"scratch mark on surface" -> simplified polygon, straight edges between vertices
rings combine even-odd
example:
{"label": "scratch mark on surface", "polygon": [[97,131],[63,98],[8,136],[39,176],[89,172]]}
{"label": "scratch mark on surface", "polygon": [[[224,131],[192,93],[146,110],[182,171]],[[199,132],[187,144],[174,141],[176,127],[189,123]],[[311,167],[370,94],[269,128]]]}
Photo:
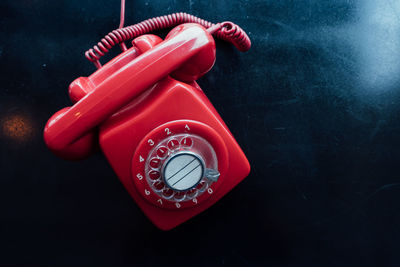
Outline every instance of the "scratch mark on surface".
{"label": "scratch mark on surface", "polygon": [[296,188],[297,191],[301,196],[304,200],[309,200],[309,199],[306,194],[305,194],[303,190],[301,190],[297,185]]}
{"label": "scratch mark on surface", "polygon": [[370,135],[370,141],[372,141],[381,128],[383,124],[386,121],[382,120],[379,120],[376,125],[374,129],[372,131]]}
{"label": "scratch mark on surface", "polygon": [[366,198],[365,201],[366,201],[372,198],[380,192],[391,188],[400,186],[400,183],[394,183],[390,184],[387,184],[382,186],[375,191]]}
{"label": "scratch mark on surface", "polygon": [[282,27],[282,28],[294,33],[297,33],[298,31],[289,25],[286,24],[276,20],[273,20],[273,24],[274,23],[279,26]]}

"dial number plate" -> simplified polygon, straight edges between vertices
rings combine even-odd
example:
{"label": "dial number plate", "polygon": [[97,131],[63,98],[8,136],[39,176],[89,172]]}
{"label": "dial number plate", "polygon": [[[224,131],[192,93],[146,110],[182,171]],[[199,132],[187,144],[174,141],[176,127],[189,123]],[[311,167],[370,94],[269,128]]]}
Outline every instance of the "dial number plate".
{"label": "dial number plate", "polygon": [[[192,147],[196,145],[197,137],[206,141],[212,148],[218,160],[218,169],[221,174],[225,173],[227,168],[227,150],[221,137],[210,127],[200,122],[185,120],[180,120],[167,123],[158,127],[145,136],[138,146],[132,159],[132,178],[136,187],[138,192],[148,201],[157,206],[170,209],[184,209],[190,207],[196,206],[210,198],[218,188],[222,181],[221,179],[216,182],[211,181],[204,178],[205,166],[201,167],[202,159],[194,156],[191,163],[188,157],[180,160],[189,160],[190,164],[176,174],[172,173],[176,167],[180,164],[178,161],[170,161],[169,155],[172,153],[178,153],[174,156],[184,153],[190,154]],[[163,169],[162,164],[163,160],[178,164],[173,164]],[[161,174],[164,169],[165,174],[168,181],[164,180]],[[191,179],[185,180],[189,175]]]}

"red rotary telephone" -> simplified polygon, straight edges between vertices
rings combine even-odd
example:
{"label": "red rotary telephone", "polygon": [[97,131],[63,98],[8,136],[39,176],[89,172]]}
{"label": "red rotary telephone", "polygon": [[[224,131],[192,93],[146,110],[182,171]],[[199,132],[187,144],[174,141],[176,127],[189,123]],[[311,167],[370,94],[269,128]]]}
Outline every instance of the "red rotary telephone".
{"label": "red rotary telephone", "polygon": [[[47,146],[58,156],[68,159],[80,159],[88,156],[99,143],[102,150],[128,192],[152,222],[161,229],[168,230],[180,224],[211,206],[247,176],[250,170],[249,162],[227,127],[213,106],[195,81],[211,69],[215,61],[215,44],[212,34],[235,44],[240,50],[244,51],[250,48],[250,41],[246,34],[236,25],[232,23],[213,24],[183,13],[155,18],[132,26],[113,31],[85,55],[100,68],[88,77],[81,77],[72,82],[69,87],[69,94],[74,105],[59,111],[50,118],[44,129],[44,138]],[[102,67],[97,59],[115,44],[121,44],[133,36],[135,37],[129,50],[122,44],[123,52]],[[180,24],[173,29],[164,40],[154,35],[141,33],[168,26]],[[180,22],[196,22],[183,24]]]}

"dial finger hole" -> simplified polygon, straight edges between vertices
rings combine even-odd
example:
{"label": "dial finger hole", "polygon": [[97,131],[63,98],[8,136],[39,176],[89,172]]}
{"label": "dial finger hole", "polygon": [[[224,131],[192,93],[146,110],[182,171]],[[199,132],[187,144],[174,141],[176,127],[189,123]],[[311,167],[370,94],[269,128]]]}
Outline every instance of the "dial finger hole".
{"label": "dial finger hole", "polygon": [[159,181],[161,180],[157,181],[153,184],[155,191],[159,192],[163,190],[162,189],[166,186],[165,185],[162,181]]}
{"label": "dial finger hole", "polygon": [[168,148],[164,146],[162,146],[158,148],[157,151],[157,156],[161,158],[165,158],[167,156],[168,152]]}
{"label": "dial finger hole", "polygon": [[193,143],[193,140],[189,137],[184,137],[181,141],[181,145],[185,146],[186,147],[191,147]]}
{"label": "dial finger hole", "polygon": [[204,180],[200,182],[196,187],[196,189],[200,191],[201,192],[203,192],[207,189],[208,185]]}
{"label": "dial finger hole", "polygon": [[161,160],[157,158],[153,158],[149,161],[151,162],[149,163],[151,167],[156,169],[160,166],[161,162]]}
{"label": "dial finger hole", "polygon": [[186,192],[186,196],[191,199],[197,196],[198,192],[199,191],[195,188],[192,189]]}
{"label": "dial finger hole", "polygon": [[174,139],[173,139],[169,141],[168,141],[167,145],[169,149],[174,150],[179,148],[179,144],[178,140]]}
{"label": "dial finger hole", "polygon": [[168,188],[164,188],[162,191],[162,194],[165,199],[169,199],[173,197],[174,195],[174,191]]}
{"label": "dial finger hole", "polygon": [[149,177],[151,180],[155,180],[159,179],[160,175],[160,172],[153,170],[149,172]]}
{"label": "dial finger hole", "polygon": [[177,201],[182,201],[185,197],[186,193],[184,192],[176,192],[174,196],[174,199]]}

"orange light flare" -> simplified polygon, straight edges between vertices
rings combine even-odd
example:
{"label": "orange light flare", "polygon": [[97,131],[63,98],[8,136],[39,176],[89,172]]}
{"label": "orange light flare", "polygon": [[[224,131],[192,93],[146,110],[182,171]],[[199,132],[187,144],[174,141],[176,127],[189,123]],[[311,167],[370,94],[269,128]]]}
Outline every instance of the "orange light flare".
{"label": "orange light flare", "polygon": [[24,142],[28,141],[32,138],[34,131],[33,124],[31,120],[26,116],[18,114],[18,115],[14,114],[9,116],[3,117],[1,120],[1,130],[3,136],[16,141]]}

